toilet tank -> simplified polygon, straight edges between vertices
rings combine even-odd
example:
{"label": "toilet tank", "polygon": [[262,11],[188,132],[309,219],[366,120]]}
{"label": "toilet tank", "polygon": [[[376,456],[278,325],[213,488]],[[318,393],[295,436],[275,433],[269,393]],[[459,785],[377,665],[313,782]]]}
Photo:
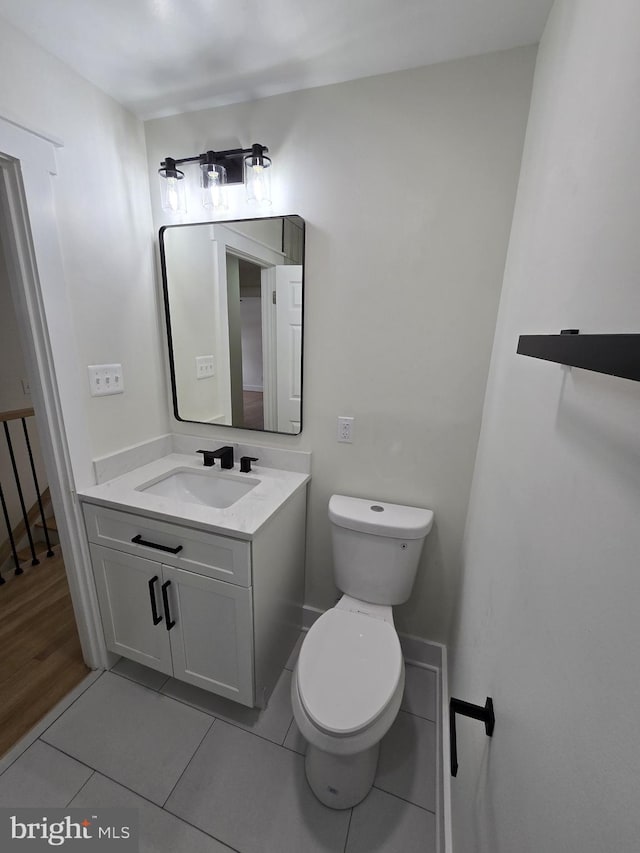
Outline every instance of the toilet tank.
{"label": "toilet tank", "polygon": [[331,524],[335,582],[341,591],[351,596],[370,603],[392,605],[401,604],[410,597],[424,541],[433,524],[433,514],[431,510],[333,494],[329,503],[329,517]]}

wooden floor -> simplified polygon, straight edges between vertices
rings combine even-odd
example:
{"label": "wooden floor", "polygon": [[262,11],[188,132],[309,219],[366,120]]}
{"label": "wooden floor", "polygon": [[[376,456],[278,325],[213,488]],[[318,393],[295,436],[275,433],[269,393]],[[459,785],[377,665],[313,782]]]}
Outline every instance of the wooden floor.
{"label": "wooden floor", "polygon": [[263,396],[262,392],[249,391],[243,390],[244,418],[243,427],[253,429],[264,429]]}
{"label": "wooden floor", "polygon": [[26,569],[22,576],[9,578],[0,588],[0,757],[77,684],[85,677],[89,670],[83,661],[60,548],[55,546],[56,557],[48,558],[42,555],[40,565]]}

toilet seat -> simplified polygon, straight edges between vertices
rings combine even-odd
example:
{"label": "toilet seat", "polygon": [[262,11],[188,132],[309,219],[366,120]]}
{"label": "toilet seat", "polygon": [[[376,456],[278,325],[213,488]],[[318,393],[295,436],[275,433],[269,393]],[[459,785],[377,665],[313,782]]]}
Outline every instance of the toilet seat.
{"label": "toilet seat", "polygon": [[368,728],[380,717],[396,694],[404,670],[399,640],[392,623],[357,612],[334,608],[321,616],[310,629],[303,643],[297,665],[297,685],[302,706],[315,726],[326,733],[335,736],[348,736]]}

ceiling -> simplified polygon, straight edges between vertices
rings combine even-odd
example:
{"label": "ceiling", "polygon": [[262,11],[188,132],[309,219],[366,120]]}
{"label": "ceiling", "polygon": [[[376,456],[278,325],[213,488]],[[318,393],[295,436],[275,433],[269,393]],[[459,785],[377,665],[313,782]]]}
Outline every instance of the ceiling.
{"label": "ceiling", "polygon": [[0,15],[143,119],[242,101],[539,42],[553,0],[267,0],[83,0],[0,0]]}

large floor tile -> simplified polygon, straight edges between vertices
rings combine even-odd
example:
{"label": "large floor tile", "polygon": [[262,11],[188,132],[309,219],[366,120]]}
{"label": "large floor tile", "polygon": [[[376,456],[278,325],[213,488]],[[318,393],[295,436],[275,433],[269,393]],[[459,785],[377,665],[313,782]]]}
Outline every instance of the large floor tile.
{"label": "large floor tile", "polygon": [[345,853],[436,853],[436,816],[427,811],[374,788],[363,802],[354,808]]}
{"label": "large floor tile", "polygon": [[71,799],[92,775],[92,770],[41,741],[35,741],[0,777],[0,807],[66,807]]}
{"label": "large floor tile", "polygon": [[279,744],[283,743],[293,717],[290,698],[291,672],[285,669],[280,677],[264,710],[249,708],[225,698],[172,678],[162,687],[161,692],[178,700]]}
{"label": "large floor tile", "polygon": [[196,710],[111,673],[105,673],[42,735],[43,740],[157,803],[163,804],[212,723],[211,717]]}
{"label": "large floor tile", "polygon": [[436,671],[409,664],[405,668],[405,689],[401,709],[432,721],[437,721],[437,675]]}
{"label": "large floor tile", "polygon": [[435,812],[436,802],[436,726],[432,722],[406,712],[400,711],[393,725],[381,742],[380,754],[377,772],[374,783],[376,787],[407,800],[417,805]]}
{"label": "large floor tile", "polygon": [[230,853],[230,848],[193,827],[96,772],[90,781],[71,802],[71,807],[102,808],[120,807],[137,809],[139,818],[139,853]]}
{"label": "large floor tile", "polygon": [[303,758],[295,753],[217,719],[166,804],[166,809],[245,853],[342,853],[349,821],[349,811],[337,811],[324,807],[312,794],[305,780]]}

